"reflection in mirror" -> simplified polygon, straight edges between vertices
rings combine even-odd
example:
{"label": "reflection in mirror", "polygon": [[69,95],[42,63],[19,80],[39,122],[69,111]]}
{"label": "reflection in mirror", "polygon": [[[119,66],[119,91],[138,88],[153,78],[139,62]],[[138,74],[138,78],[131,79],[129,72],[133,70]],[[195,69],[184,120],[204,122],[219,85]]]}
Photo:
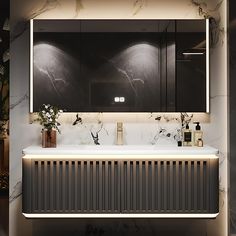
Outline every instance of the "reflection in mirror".
{"label": "reflection in mirror", "polygon": [[207,97],[206,74],[206,20],[201,20],[31,20],[31,38],[32,42],[31,49],[31,112],[37,111],[43,103],[53,104],[70,112],[178,112],[182,111],[191,112],[206,112]]}
{"label": "reflection in mirror", "polygon": [[206,35],[205,31],[206,27],[202,21],[190,21],[178,20],[176,23],[176,43],[177,47],[176,54],[176,80],[177,78],[176,86],[177,84],[176,97],[177,100],[176,105],[177,111],[190,110],[197,111],[206,110]]}

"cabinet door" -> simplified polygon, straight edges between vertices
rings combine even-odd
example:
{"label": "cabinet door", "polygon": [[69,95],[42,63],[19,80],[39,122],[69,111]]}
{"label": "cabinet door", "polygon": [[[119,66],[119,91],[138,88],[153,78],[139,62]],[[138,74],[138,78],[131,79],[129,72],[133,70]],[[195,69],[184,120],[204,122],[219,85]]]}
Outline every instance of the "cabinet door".
{"label": "cabinet door", "polygon": [[121,209],[122,213],[184,213],[218,213],[218,159],[207,160],[199,160],[153,160],[121,161]]}
{"label": "cabinet door", "polygon": [[120,171],[119,162],[113,160],[109,161],[87,160],[59,160],[53,161],[24,159],[23,162],[23,212],[26,213],[115,213],[120,212]]}

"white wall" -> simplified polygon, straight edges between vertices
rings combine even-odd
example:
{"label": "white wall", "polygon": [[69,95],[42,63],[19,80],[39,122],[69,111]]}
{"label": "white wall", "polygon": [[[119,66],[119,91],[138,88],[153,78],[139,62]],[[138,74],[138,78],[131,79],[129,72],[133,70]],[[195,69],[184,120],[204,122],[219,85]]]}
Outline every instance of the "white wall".
{"label": "white wall", "polygon": [[[123,226],[118,230],[115,222],[80,222],[72,221],[26,220],[21,216],[21,165],[22,149],[27,146],[40,143],[40,127],[36,124],[30,124],[29,107],[29,32],[24,20],[34,17],[39,18],[67,18],[98,19],[102,18],[111,19],[144,19],[153,18],[157,19],[164,18],[200,18],[196,7],[192,5],[190,0],[123,0],[119,1],[111,0],[57,0],[11,0],[12,36],[11,50],[10,87],[11,94],[10,129],[10,213],[10,236],[44,235],[58,233],[57,229],[65,233],[73,228],[75,232],[85,233],[88,225],[93,225],[105,231],[109,229],[110,235],[115,232],[123,232]],[[173,231],[177,235],[202,235],[227,236],[227,209],[228,205],[227,196],[227,104],[228,97],[227,88],[227,66],[226,33],[221,37],[222,41],[211,52],[211,113],[209,117],[203,114],[194,116],[196,120],[203,120],[204,141],[218,148],[221,152],[220,161],[220,183],[221,187],[220,198],[220,214],[216,220],[181,220],[175,221],[171,220],[145,221],[129,221],[127,234],[135,232],[135,224],[141,224],[140,235],[162,232],[163,235]],[[98,120],[102,122],[103,128],[99,135],[101,144],[113,144],[115,140],[115,123],[119,120],[124,122],[127,144],[149,144],[154,142],[154,138],[161,127],[173,134],[180,125],[173,121],[166,122],[165,116],[169,118],[171,115],[164,115],[161,122],[155,121],[155,113],[152,118],[150,113],[140,114],[95,114],[87,113],[81,115],[84,121],[83,125],[75,127],[71,126],[74,116],[70,115],[64,115],[62,121],[62,134],[58,139],[59,144],[82,143],[92,143],[89,130],[99,130]],[[220,8],[222,26],[226,27],[226,0]],[[173,143],[173,138],[160,137],[156,143]],[[219,2],[218,1],[207,1],[211,9]],[[79,226],[81,231],[77,231]]]}

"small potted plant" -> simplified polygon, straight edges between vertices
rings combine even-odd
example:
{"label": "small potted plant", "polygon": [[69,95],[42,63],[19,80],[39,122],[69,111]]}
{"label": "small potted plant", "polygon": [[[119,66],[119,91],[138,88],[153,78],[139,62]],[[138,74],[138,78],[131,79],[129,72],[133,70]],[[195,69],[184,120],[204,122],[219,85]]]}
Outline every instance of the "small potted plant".
{"label": "small potted plant", "polygon": [[38,117],[36,120],[40,122],[40,124],[43,126],[42,131],[42,146],[43,148],[47,148],[56,147],[56,139],[57,131],[60,133],[58,126],[60,126],[60,124],[58,121],[58,119],[60,115],[62,112],[62,110],[60,110],[56,107],[49,104],[45,105],[44,103],[42,106],[42,107],[38,113]]}

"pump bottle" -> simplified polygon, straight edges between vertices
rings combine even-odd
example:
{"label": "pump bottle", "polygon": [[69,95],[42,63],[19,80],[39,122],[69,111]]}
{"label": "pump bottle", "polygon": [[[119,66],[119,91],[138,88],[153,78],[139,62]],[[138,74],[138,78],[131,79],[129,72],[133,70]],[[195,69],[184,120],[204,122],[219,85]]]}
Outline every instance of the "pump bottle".
{"label": "pump bottle", "polygon": [[183,146],[192,146],[192,132],[189,128],[189,124],[187,124],[185,129],[183,131]]}
{"label": "pump bottle", "polygon": [[203,131],[201,129],[200,122],[194,122],[194,124],[196,124],[195,130],[193,136],[194,146],[199,146],[198,143],[199,140],[202,140],[203,136]]}

